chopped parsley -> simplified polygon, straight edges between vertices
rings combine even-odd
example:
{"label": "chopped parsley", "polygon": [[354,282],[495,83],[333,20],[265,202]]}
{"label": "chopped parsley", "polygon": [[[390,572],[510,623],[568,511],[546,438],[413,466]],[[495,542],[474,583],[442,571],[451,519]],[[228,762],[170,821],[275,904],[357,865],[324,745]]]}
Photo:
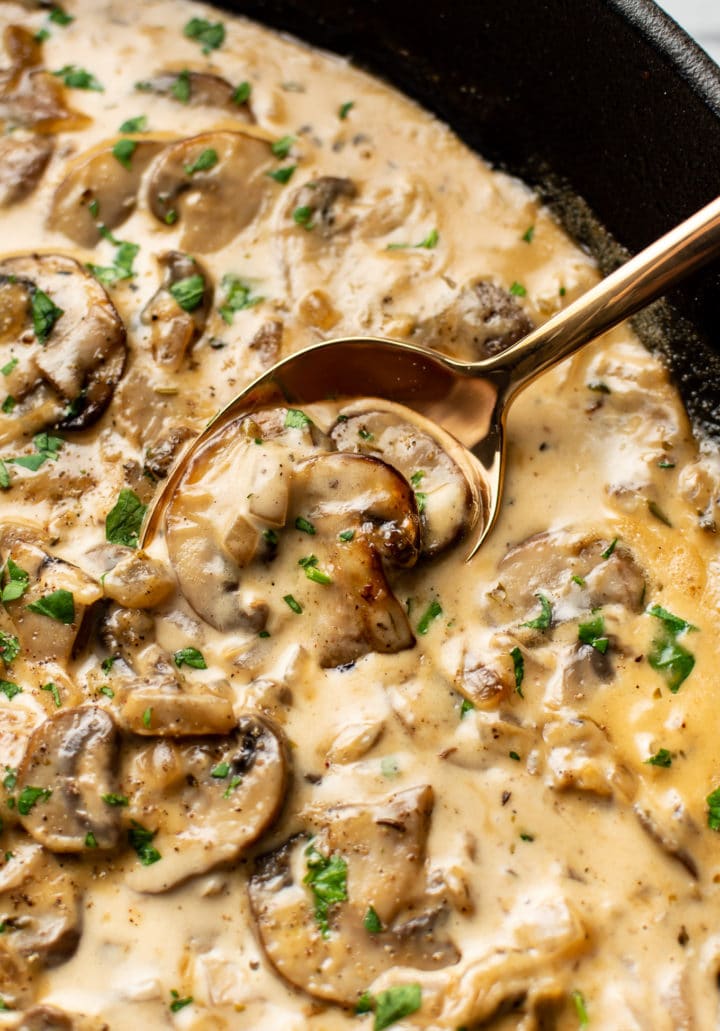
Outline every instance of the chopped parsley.
{"label": "chopped parsley", "polygon": [[112,266],[102,266],[87,262],[86,266],[99,282],[106,286],[111,286],[118,282],[134,277],[135,273],[133,267],[134,261],[140,249],[139,245],[130,242],[117,240],[106,229],[104,234],[101,229],[101,235],[117,247]]}
{"label": "chopped parsley", "polygon": [[17,566],[10,556],[8,558],[5,571],[8,578],[7,583],[3,586],[0,600],[4,603],[16,600],[22,596],[27,589],[29,582],[29,573]]}
{"label": "chopped parsley", "polygon": [[28,604],[28,609],[32,612],[46,616],[65,625],[73,624],[75,617],[75,608],[73,595],[70,591],[60,588]]}
{"label": "chopped parsley", "polygon": [[306,205],[302,205],[295,208],[292,214],[293,222],[309,231],[313,228],[312,218],[313,212],[312,208]]}
{"label": "chopped parsley", "polygon": [[677,616],[658,604],[647,607],[646,612],[660,620],[669,632],[676,634],[693,631],[698,631],[697,627],[681,617]]}
{"label": "chopped parsley", "polygon": [[0,368],[0,372],[4,376],[10,375],[15,368],[19,364],[19,359],[16,357],[12,357],[7,363]]}
{"label": "chopped parsley", "polygon": [[146,131],[148,121],[147,116],[143,114],[129,119],[125,121],[120,125],[119,130],[120,133],[140,133]]}
{"label": "chopped parsley", "polygon": [[306,577],[312,581],[321,584],[328,584],[332,583],[332,579],[329,575],[318,568],[318,558],[314,555],[310,555],[298,560],[298,564],[303,567]]}
{"label": "chopped parsley", "polygon": [[131,828],[128,831],[128,840],[129,844],[134,850],[143,866],[148,866],[153,864],[162,858],[160,852],[151,844],[157,832],[149,830],[133,819]]}
{"label": "chopped parsley", "polygon": [[371,934],[377,934],[383,931],[382,923],[374,907],[371,904],[368,908],[364,917],[363,924],[365,929]]}
{"label": "chopped parsley", "polygon": [[662,469],[671,469],[675,468],[675,463],[667,459],[663,458],[657,462],[657,466]]}
{"label": "chopped parsley", "polygon": [[293,145],[296,141],[295,137],[287,135],[277,140],[271,144],[271,150],[274,156],[283,159],[287,157]]}
{"label": "chopped parsley", "polygon": [[231,780],[228,786],[223,794],[223,798],[227,799],[231,797],[232,793],[242,782],[242,776],[234,776]]}
{"label": "chopped parsley", "polygon": [[572,582],[576,584],[581,587],[585,587],[586,583],[585,579],[575,573],[571,578]]}
{"label": "chopped parsley", "polygon": [[654,500],[648,500],[647,503],[648,510],[655,518],[666,526],[672,528],[672,523],[668,517]]}
{"label": "chopped parsley", "polygon": [[212,50],[220,48],[225,39],[225,25],[221,22],[212,23],[208,19],[193,17],[185,25],[183,31],[184,36],[201,44],[203,54],[208,55]]}
{"label": "chopped parsley", "polygon": [[707,796],[706,801],[708,808],[708,827],[715,831],[720,831],[720,787],[714,790]]}
{"label": "chopped parsley", "polygon": [[147,506],[143,504],[132,489],[122,489],[114,506],[106,517],[105,532],[106,540],[110,543],[136,548],[138,546],[140,530]]}
{"label": "chopped parsley", "polygon": [[518,762],[522,760],[520,756],[516,751],[513,750],[509,751],[508,755],[511,760]]}
{"label": "chopped parsley", "polygon": [[611,390],[608,385],[601,381],[593,381],[587,384],[588,389],[594,392],[606,394],[610,394]]}
{"label": "chopped parsley", "polygon": [[274,170],[268,171],[266,175],[278,183],[283,185],[288,183],[296,170],[297,165],[290,165]]}
{"label": "chopped parsley", "polygon": [[94,198],[88,203],[88,209],[90,213],[93,218],[97,218],[99,211],[99,202]]}
{"label": "chopped parsley", "polygon": [[316,535],[316,529],[312,522],[301,516],[295,518],[295,528],[300,531],[312,536]]}
{"label": "chopped parsley", "polygon": [[606,654],[609,644],[609,639],[605,634],[604,617],[598,613],[592,620],[578,625],[578,639],[583,643],[589,645],[602,654]]}
{"label": "chopped parsley", "polygon": [[64,314],[63,310],[56,306],[48,295],[39,288],[35,288],[32,293],[31,304],[31,312],[35,336],[41,345],[45,344],[57,320]]}
{"label": "chopped parsley", "polygon": [[3,788],[8,792],[14,791],[17,781],[17,771],[9,766],[5,766],[6,773],[3,782]]}
{"label": "chopped parsley", "polygon": [[417,632],[423,636],[427,634],[431,624],[435,619],[441,615],[443,611],[440,602],[435,598],[429,605],[425,611],[417,625]]}
{"label": "chopped parsley", "polygon": [[116,142],[112,148],[112,154],[125,169],[130,169],[133,155],[137,147],[137,142],[130,139],[121,139]]}
{"label": "chopped parsley", "polygon": [[55,436],[43,431],[32,439],[37,453],[23,456],[6,458],[5,461],[22,467],[35,472],[48,460],[58,461],[59,453],[65,442],[62,437]]}
{"label": "chopped parsley", "polygon": [[205,148],[197,157],[194,161],[184,166],[184,171],[186,175],[193,175],[198,172],[208,170],[214,167],[218,161],[218,156],[217,151],[213,148]]}
{"label": "chopped parsley", "polygon": [[671,693],[676,693],[692,671],[695,664],[694,655],[676,640],[679,634],[698,630],[695,626],[658,605],[648,607],[647,612],[662,622],[663,631],[652,643],[648,656],[648,661],[651,667],[663,676]]}
{"label": "chopped parsley", "polygon": [[189,70],[183,69],[178,75],[170,89],[170,94],[181,103],[188,103],[191,96],[191,82]]}
{"label": "chopped parsley", "polygon": [[251,308],[262,302],[265,298],[253,295],[251,285],[235,275],[228,273],[222,277],[222,287],[225,292],[224,302],[219,309],[220,315],[227,324],[232,324],[235,312]]}
{"label": "chopped parsley", "polygon": [[72,88],[92,91],[103,92],[104,88],[95,77],[89,72],[72,64],[65,66],[59,70],[52,73],[55,76],[61,78],[67,87]]}
{"label": "chopped parsley", "polygon": [[515,685],[515,689],[521,698],[525,697],[522,690],[522,685],[524,677],[524,658],[518,646],[516,646],[509,652],[513,662]]}
{"label": "chopped parsley", "polygon": [[0,693],[4,694],[10,701],[17,695],[23,691],[21,686],[13,682],[0,679]]}
{"label": "chopped parsley", "polygon": [[95,836],[91,830],[86,835],[84,842],[85,847],[93,849],[98,847],[97,840]]}
{"label": "chopped parsley", "polygon": [[150,729],[151,725],[153,708],[149,707],[143,711],[142,721],[143,725],[146,729]]}
{"label": "chopped parsley", "polygon": [[644,760],[645,763],[655,766],[665,768],[669,768],[672,763],[672,756],[669,750],[665,748],[660,748],[655,754]]}
{"label": "chopped parsley", "polygon": [[475,711],[475,705],[471,701],[464,697],[461,702],[460,711],[460,718],[463,719],[468,712]]}
{"label": "chopped parsley", "polygon": [[169,292],[181,308],[189,313],[194,310],[202,303],[205,292],[205,281],[202,275],[195,273],[170,285]]}
{"label": "chopped parsley", "polygon": [[354,537],[355,531],[351,529],[346,529],[348,530],[341,531],[338,535],[339,540],[346,542],[352,541]]}
{"label": "chopped parsley", "polygon": [[335,854],[327,857],[318,852],[312,843],[306,849],[307,872],[302,883],[309,885],[314,897],[314,914],[323,938],[328,938],[330,933],[328,918],[330,906],[347,900],[347,863],[343,857]]}
{"label": "chopped parsley", "polygon": [[614,552],[618,542],[618,538],[616,536],[611,542],[606,549],[602,552],[601,557],[606,560],[610,558]]}
{"label": "chopped parsley", "polygon": [[526,296],[527,292],[526,288],[522,284],[515,280],[511,285],[509,289],[510,294],[514,296],[521,297]]}
{"label": "chopped parsley", "polygon": [[539,593],[535,597],[539,600],[541,611],[539,616],[520,625],[527,627],[544,631],[550,628],[552,621],[552,607],[550,602],[543,594]]}
{"label": "chopped parsley", "polygon": [[8,665],[12,663],[20,652],[20,644],[17,636],[0,631],[0,658]]}
{"label": "chopped parsley", "polygon": [[52,790],[33,786],[26,786],[20,793],[17,799],[17,809],[21,815],[26,816],[32,811],[36,804],[45,802],[52,796]]}
{"label": "chopped parsley", "polygon": [[312,420],[301,410],[292,408],[287,410],[284,424],[285,428],[303,428],[312,425]]}
{"label": "chopped parsley", "polygon": [[578,1018],[580,1027],[583,1028],[589,1026],[589,1020],[586,1003],[583,994],[578,990],[574,990],[571,994],[571,998]]}
{"label": "chopped parsley", "polygon": [[61,6],[57,5],[51,9],[48,18],[50,22],[59,26],[64,27],[70,24],[75,20],[74,16],[69,14]]}
{"label": "chopped parsley", "polygon": [[420,984],[413,983],[394,986],[380,992],[374,998],[367,992],[359,1001],[356,1012],[368,1012],[373,1009],[375,1013],[373,1031],[381,1031],[407,1016],[419,1011],[422,1001],[422,990]]}
{"label": "chopped parsley", "polygon": [[[527,832],[521,832],[519,836],[522,841],[529,842],[534,842],[535,836]],[[519,758],[516,753],[511,753],[512,758]]]}
{"label": "chopped parsley", "polygon": [[239,106],[246,104],[249,100],[252,92],[252,87],[251,83],[247,81],[242,81],[234,90],[231,99],[233,103],[237,104]]}
{"label": "chopped parsley", "polygon": [[16,406],[16,401],[14,397],[9,394],[4,400],[1,407],[3,412],[10,415]]}
{"label": "chopped parsley", "polygon": [[0,489],[5,490],[9,489],[11,485],[10,474],[6,464],[4,460],[0,459]]}
{"label": "chopped parsley", "polygon": [[196,647],[187,647],[175,652],[173,658],[177,668],[186,665],[192,668],[202,670],[207,669],[207,665],[203,655]]}
{"label": "chopped parsley", "polygon": [[106,793],[101,796],[102,801],[112,807],[125,807],[129,805],[129,800],[127,796],[115,793]]}
{"label": "chopped parsley", "polygon": [[100,693],[111,699],[113,699],[115,695],[113,690],[108,685],[104,685],[99,688],[99,693]]}
{"label": "chopped parsley", "polygon": [[41,686],[41,690],[50,693],[57,708],[61,708],[62,703],[58,686],[54,682],[50,682]]}
{"label": "chopped parsley", "polygon": [[534,237],[535,231],[535,225],[530,225],[520,239],[529,244],[532,243]]}
{"label": "chopped parsley", "polygon": [[286,594],[288,595],[283,596],[283,600],[288,606],[295,614],[302,614],[303,610],[301,605],[297,601],[291,594]]}
{"label": "chopped parsley", "polygon": [[180,997],[178,992],[174,989],[170,991],[171,1001],[169,1005],[170,1010],[174,1013],[193,1003],[194,1000],[192,996]]}
{"label": "chopped parsley", "polygon": [[439,234],[436,228],[430,230],[426,237],[416,243],[408,243],[404,242],[388,244],[386,250],[415,249],[419,248],[426,249],[434,249],[437,245],[439,241]]}
{"label": "chopped parsley", "polygon": [[228,762],[224,761],[215,766],[211,771],[211,777],[218,779],[225,779],[229,774],[230,770],[230,766]]}
{"label": "chopped parsley", "polygon": [[340,120],[345,120],[352,109],[355,105],[355,101],[348,101],[341,104],[341,105],[338,111],[338,116]]}

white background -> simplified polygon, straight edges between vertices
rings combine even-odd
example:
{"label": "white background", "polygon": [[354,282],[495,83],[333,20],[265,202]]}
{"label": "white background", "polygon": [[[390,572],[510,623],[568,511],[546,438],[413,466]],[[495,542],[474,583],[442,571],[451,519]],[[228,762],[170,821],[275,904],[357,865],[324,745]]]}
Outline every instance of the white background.
{"label": "white background", "polygon": [[720,65],[720,0],[656,0],[659,6],[666,10],[689,34],[695,38],[711,57]]}

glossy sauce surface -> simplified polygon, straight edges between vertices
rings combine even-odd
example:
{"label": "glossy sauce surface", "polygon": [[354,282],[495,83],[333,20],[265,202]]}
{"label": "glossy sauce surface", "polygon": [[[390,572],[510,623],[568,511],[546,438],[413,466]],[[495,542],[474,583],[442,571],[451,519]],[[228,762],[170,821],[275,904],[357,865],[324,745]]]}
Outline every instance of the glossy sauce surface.
{"label": "glossy sauce surface", "polygon": [[[64,586],[91,611],[89,632],[64,650],[42,624],[31,634],[22,597],[9,604],[1,626],[23,644],[5,680],[23,686],[13,697],[0,693],[0,766],[20,769],[31,733],[66,709],[100,708],[122,728],[112,790],[129,800],[120,806],[124,848],[57,855],[81,898],[76,951],[32,970],[32,989],[20,1005],[52,1005],[76,1016],[74,1027],[287,1028],[338,1031],[379,1019],[353,1015],[360,994],[353,986],[340,1001],[319,984],[343,968],[376,1000],[399,986],[420,985],[420,1006],[392,1025],[443,1028],[710,1028],[717,1022],[719,835],[709,825],[707,796],[719,786],[716,653],[719,596],[716,521],[720,466],[714,446],[694,440],[680,398],[627,326],[613,332],[526,390],[510,416],[508,488],[498,527],[471,564],[459,544],[404,568],[388,544],[383,569],[413,640],[386,654],[357,644],[343,549],[365,535],[381,480],[404,498],[408,539],[426,524],[421,481],[395,473],[344,483],[339,509],[357,537],[322,536],[297,526],[308,518],[316,530],[322,501],[307,464],[353,448],[328,443],[338,408],[320,406],[307,414],[316,430],[282,411],[196,466],[195,510],[211,555],[184,536],[173,555],[172,533],[152,543],[154,603],[117,603],[111,567],[127,554],[106,543],[106,521],[122,490],[147,505],[166,471],[162,461],[273,361],[316,340],[359,333],[395,336],[479,358],[489,339],[541,321],[597,279],[593,263],[562,232],[522,184],[492,171],[428,113],[342,61],[196,3],[153,1],[68,4],[71,24],[9,2],[0,7],[0,25],[48,26],[41,59],[51,72],[75,64],[93,74],[103,90],[66,89],[85,126],[54,134],[54,150],[36,188],[1,211],[3,256],[48,252],[108,268],[120,243],[97,239],[85,200],[63,219],[58,214],[65,178],[91,156],[125,138],[137,141],[133,211],[111,231],[115,240],[139,244],[130,275],[106,289],[127,331],[127,361],[105,412],[88,428],[58,431],[64,442],[35,471],[6,460],[41,453],[11,409],[0,422],[9,485],[0,496],[3,560],[29,547],[11,528],[29,524],[47,553],[74,565],[52,587]],[[185,757],[193,767],[191,790],[170,813],[177,787],[160,750],[174,741],[227,740],[228,729],[249,716],[287,750],[285,779],[278,775],[252,809],[263,832],[235,854],[221,854],[232,832],[215,819],[232,800],[226,776],[197,773],[210,759]],[[369,806],[428,810],[420,854],[391,847],[382,855],[398,897],[383,895],[382,864],[368,874],[362,859]],[[158,721],[158,702],[136,702],[143,678],[177,673],[180,650],[200,651],[205,668],[181,667],[182,693],[212,700],[192,730],[173,733]],[[326,939],[304,879],[311,835],[325,858],[348,861],[347,899],[331,904]],[[278,896],[300,922],[271,927],[258,857],[291,841],[292,896]],[[244,622],[214,604],[228,592],[218,562],[240,513],[254,532],[248,561],[237,561]],[[369,958],[373,935],[362,915],[380,913],[383,935],[409,916],[433,912],[425,930],[406,932],[395,964]],[[203,299],[189,313],[167,295],[153,303],[174,250],[197,264],[181,268],[175,282],[201,273]],[[213,103],[182,100],[185,71],[217,74],[235,90],[215,92]],[[5,785],[5,852],[15,852],[1,872],[39,840],[37,827],[16,828]],[[141,641],[104,669],[121,639],[117,612],[143,612]],[[133,819],[153,831],[161,859],[147,865],[124,841]],[[193,17],[224,23],[225,37],[207,53],[182,31]],[[252,494],[277,499],[279,461],[292,487],[281,515],[253,507]],[[258,559],[257,534],[276,534],[272,562]],[[166,73],[169,96],[134,86]],[[3,338],[2,362],[24,356],[21,345]],[[426,931],[433,941],[422,963],[412,949]],[[119,133],[120,124],[144,114],[143,131]],[[211,149],[218,167],[187,172]],[[0,1013],[0,1026],[17,1027],[17,1015]]]}

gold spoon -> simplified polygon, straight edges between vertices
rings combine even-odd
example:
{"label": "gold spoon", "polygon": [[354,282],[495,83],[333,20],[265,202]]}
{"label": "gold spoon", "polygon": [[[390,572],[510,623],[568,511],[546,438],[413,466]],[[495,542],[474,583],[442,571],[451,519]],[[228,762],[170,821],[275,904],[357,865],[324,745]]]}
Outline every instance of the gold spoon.
{"label": "gold spoon", "polygon": [[147,545],[157,531],[164,512],[187,467],[200,448],[230,422],[259,409],[280,404],[300,406],[335,398],[377,398],[405,405],[423,417],[423,423],[460,466],[468,481],[473,499],[473,524],[469,534],[468,560],[472,558],[495,524],[501,501],[506,460],[505,431],[508,408],[518,393],[545,371],[636,312],[720,254],[720,198],[716,199],[630,260],[544,324],[497,355],[474,363],[461,362],[410,343],[374,337],[352,337],[325,341],[288,356],[258,378],[216,415],[175,465],[146,517],[141,540]]}

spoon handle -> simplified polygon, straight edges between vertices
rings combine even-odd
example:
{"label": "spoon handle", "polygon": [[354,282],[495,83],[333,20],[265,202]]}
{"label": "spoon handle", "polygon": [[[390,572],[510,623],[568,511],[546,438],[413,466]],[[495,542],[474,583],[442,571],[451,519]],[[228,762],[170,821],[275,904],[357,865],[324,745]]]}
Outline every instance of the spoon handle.
{"label": "spoon handle", "polygon": [[632,258],[551,319],[497,356],[476,364],[477,374],[483,376],[495,371],[509,374],[506,400],[548,369],[623,320],[631,316],[714,258],[720,256],[720,196],[705,207]]}

